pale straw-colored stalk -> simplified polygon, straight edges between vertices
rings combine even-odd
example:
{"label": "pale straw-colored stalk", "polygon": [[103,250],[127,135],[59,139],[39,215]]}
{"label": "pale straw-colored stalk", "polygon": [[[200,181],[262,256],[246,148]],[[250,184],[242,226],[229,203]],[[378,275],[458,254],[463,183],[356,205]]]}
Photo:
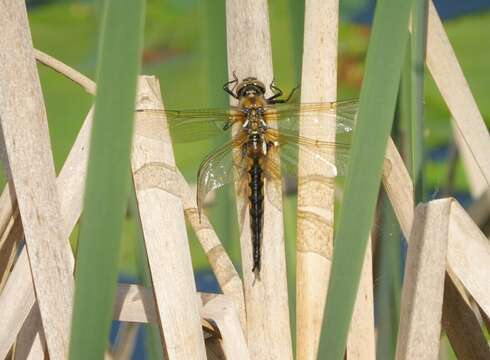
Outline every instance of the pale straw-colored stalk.
{"label": "pale straw-colored stalk", "polygon": [[[251,359],[293,359],[292,351],[289,316],[282,208],[281,189],[280,180],[265,185],[269,189],[275,189],[274,194],[266,192],[264,202],[264,222],[262,248],[262,266],[259,279],[252,272],[252,247],[248,211],[243,211],[247,199],[237,198],[239,221],[241,228],[240,238],[246,310],[247,338]],[[266,84],[270,84],[273,78],[272,60],[267,0],[231,0],[226,2],[228,61],[228,73],[235,71],[239,78],[254,76]]]}
{"label": "pale straw-colored stalk", "polygon": [[[45,333],[50,359],[65,359],[68,355],[71,313],[74,284],[72,274],[73,260],[67,237],[62,230],[62,216],[56,184],[56,178],[47,123],[47,118],[34,56],[25,2],[9,1],[0,2],[0,12],[6,16],[0,27],[0,116],[5,149],[10,170],[11,179],[15,189],[19,211],[22,219],[26,243],[29,253],[29,261]],[[14,43],[15,51],[11,50]]]}
{"label": "pale straw-colored stalk", "polygon": [[[300,148],[298,166],[298,192],[296,257],[297,261],[296,271],[297,323],[296,327],[297,349],[297,358],[303,360],[317,358],[332,257],[334,228],[334,196],[335,184],[333,179],[328,177],[330,169],[321,167]],[[337,100],[337,67],[339,8],[339,0],[308,0],[305,4],[305,10],[301,97],[301,103],[330,102]],[[336,124],[318,113],[318,118],[306,117],[301,119],[299,130],[301,136],[331,142],[335,141]],[[332,156],[331,160],[333,164],[336,157]],[[317,126],[311,126],[315,121]]]}

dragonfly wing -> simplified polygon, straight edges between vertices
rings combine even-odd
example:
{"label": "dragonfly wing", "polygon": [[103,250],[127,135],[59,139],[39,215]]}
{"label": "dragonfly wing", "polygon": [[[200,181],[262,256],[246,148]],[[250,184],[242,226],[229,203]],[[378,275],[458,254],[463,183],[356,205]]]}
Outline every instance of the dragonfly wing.
{"label": "dragonfly wing", "polygon": [[[322,172],[317,175],[324,177],[330,177],[343,176],[347,175],[351,149],[351,144],[347,143],[322,141],[298,136],[296,133],[284,130],[278,131],[274,129],[268,129],[266,136],[267,140],[272,143],[267,158],[265,169],[265,173],[268,178],[277,179],[283,177],[291,177],[296,178],[300,168],[308,166],[308,172],[311,176],[311,168],[322,168]],[[392,163],[388,158],[384,158],[384,172],[385,176],[391,173]],[[300,163],[299,158],[300,149],[303,156]]]}
{"label": "dragonfly wing", "polygon": [[358,100],[348,100],[339,102],[309,103],[294,103],[278,104],[271,106],[266,109],[266,120],[278,120],[278,128],[297,132],[299,128],[300,119],[307,120],[309,121],[303,123],[304,128],[312,127],[312,129],[317,128],[319,123],[328,122],[335,124],[337,134],[350,134],[354,130],[357,116],[358,104]]}
{"label": "dragonfly wing", "polygon": [[[313,164],[313,166],[308,166],[310,169],[315,167],[322,168],[321,175],[331,177],[342,176],[346,174],[349,158],[350,148],[350,144],[329,142],[312,139],[298,136],[297,133],[285,130],[280,131],[273,129],[269,129],[266,134],[266,138],[271,144],[266,164],[268,176],[273,178],[284,177],[297,177],[299,167]],[[298,162],[300,149],[302,153],[301,163]],[[275,151],[280,156],[274,156]]]}
{"label": "dragonfly wing", "polygon": [[234,123],[243,119],[243,114],[234,106],[229,108],[217,108],[189,110],[141,110],[150,116],[160,115],[161,116],[165,115],[172,139],[176,143],[199,141],[221,134]]}
{"label": "dragonfly wing", "polygon": [[[205,158],[201,164],[198,172],[197,187],[197,202],[199,214],[201,213],[205,198],[208,193],[226,184],[231,183],[238,182],[246,175],[247,165],[245,153],[242,148],[246,142],[247,138],[245,134],[239,133],[235,138],[229,141]],[[237,148],[236,152],[232,151]]]}

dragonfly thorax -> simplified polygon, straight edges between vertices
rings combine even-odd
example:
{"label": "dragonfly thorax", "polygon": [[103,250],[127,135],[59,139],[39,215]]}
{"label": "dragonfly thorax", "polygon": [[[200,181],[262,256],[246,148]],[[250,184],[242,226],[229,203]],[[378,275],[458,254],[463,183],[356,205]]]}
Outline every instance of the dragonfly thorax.
{"label": "dragonfly thorax", "polygon": [[257,134],[262,135],[268,128],[263,116],[264,112],[263,108],[248,108],[243,110],[246,117],[242,127],[249,135]]}

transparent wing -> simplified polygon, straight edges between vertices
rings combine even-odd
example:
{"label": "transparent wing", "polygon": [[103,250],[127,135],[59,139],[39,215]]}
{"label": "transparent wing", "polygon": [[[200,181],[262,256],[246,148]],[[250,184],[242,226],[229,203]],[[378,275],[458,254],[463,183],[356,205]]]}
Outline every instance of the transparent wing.
{"label": "transparent wing", "polygon": [[[267,177],[275,179],[283,177],[297,177],[299,169],[308,166],[310,175],[312,168],[322,169],[317,175],[322,176],[332,177],[346,176],[349,162],[351,147],[350,138],[346,138],[349,142],[330,142],[317,140],[299,136],[297,133],[285,130],[268,129],[266,133],[266,139],[273,144],[268,152],[265,164],[265,172]],[[391,161],[385,158],[384,163],[384,172],[390,174],[392,167]],[[302,155],[301,162],[299,162],[299,153],[301,149]]]}
{"label": "transparent wing", "polygon": [[348,101],[316,103],[291,103],[279,104],[268,106],[265,112],[265,116],[268,121],[274,120],[278,122],[279,128],[292,131],[298,131],[299,127],[300,119],[306,119],[310,120],[302,126],[314,128],[315,129],[320,122],[330,122],[335,123],[338,134],[349,134],[354,130],[357,116],[358,104],[358,100],[346,100]]}
{"label": "transparent wing", "polygon": [[[299,136],[294,132],[286,130],[281,130],[269,129],[266,133],[266,140],[272,144],[268,153],[266,164],[266,175],[272,178],[287,177],[297,177],[299,167],[310,165],[309,169],[314,168],[323,169],[319,174],[329,177],[344,176],[346,173],[349,159],[350,147],[350,143],[330,142],[316,140]],[[300,149],[302,153],[301,163],[298,162]]]}
{"label": "transparent wing", "polygon": [[[150,114],[165,114],[172,138],[174,142],[189,142],[202,140],[223,133],[225,125],[227,129],[236,122],[244,122],[244,115],[237,106],[227,108],[218,108],[187,110],[141,110]],[[337,133],[349,133],[354,130],[358,106],[357,99],[348,101],[317,103],[291,103],[270,105],[266,107],[265,120],[277,120],[281,129],[297,131],[301,117],[315,120],[308,122],[307,126],[315,127],[318,122],[323,121],[335,122],[337,129]]]}
{"label": "transparent wing", "polygon": [[[198,172],[197,187],[197,202],[199,214],[201,213],[205,198],[208,193],[226,184],[240,181],[246,175],[247,167],[244,144],[246,143],[247,137],[245,133],[239,133],[235,138],[229,141],[219,148],[214,152],[207,156],[201,164]],[[233,149],[237,149],[236,153],[233,152]]]}
{"label": "transparent wing", "polygon": [[184,142],[189,142],[203,140],[210,137],[218,135],[224,132],[225,125],[229,127],[234,123],[243,119],[243,114],[235,107],[218,108],[187,110],[141,110],[150,114],[166,115],[167,122],[173,141],[177,143]]}

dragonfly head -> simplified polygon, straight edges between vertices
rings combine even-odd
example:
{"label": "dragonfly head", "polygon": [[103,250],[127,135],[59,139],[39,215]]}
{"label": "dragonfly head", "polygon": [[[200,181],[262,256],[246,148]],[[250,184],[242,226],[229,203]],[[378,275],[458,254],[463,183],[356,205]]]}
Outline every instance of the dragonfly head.
{"label": "dragonfly head", "polygon": [[248,97],[259,97],[265,94],[266,89],[263,83],[254,77],[247,77],[240,83],[237,86],[236,92],[239,98]]}

